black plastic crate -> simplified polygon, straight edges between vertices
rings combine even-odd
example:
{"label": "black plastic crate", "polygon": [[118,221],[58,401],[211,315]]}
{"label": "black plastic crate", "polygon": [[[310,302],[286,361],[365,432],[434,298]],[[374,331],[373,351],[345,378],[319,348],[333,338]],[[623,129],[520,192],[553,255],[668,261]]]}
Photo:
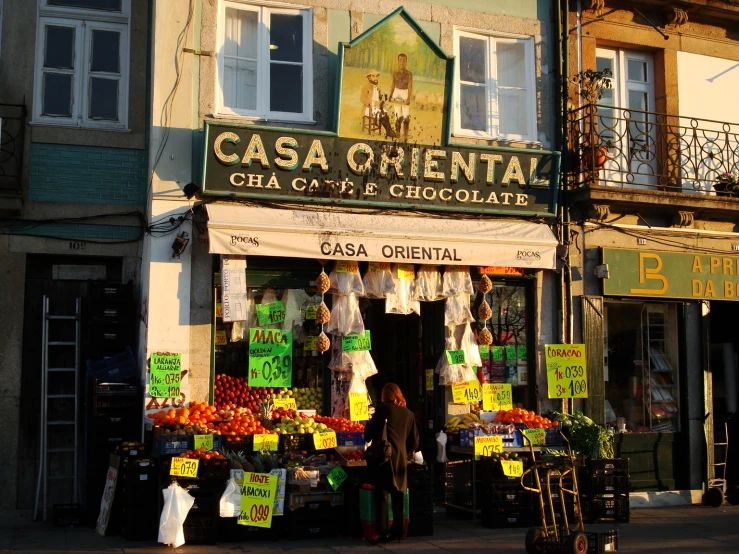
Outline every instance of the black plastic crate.
{"label": "black plastic crate", "polygon": [[66,527],[74,527],[79,526],[83,523],[84,513],[81,504],[54,504],[52,509],[53,519],[53,523],[55,526]]}
{"label": "black plastic crate", "polygon": [[483,527],[496,529],[501,528],[512,528],[529,527],[533,525],[534,519],[534,513],[533,509],[523,509],[517,512],[511,512],[507,513],[498,511],[486,510],[482,510],[481,524]]}
{"label": "black plastic crate", "polygon": [[590,474],[581,471],[579,475],[579,482],[581,494],[620,497],[627,496],[629,492],[629,477],[628,473],[618,473],[606,474],[602,473]]}
{"label": "black plastic crate", "polygon": [[629,497],[619,499],[605,498],[592,498],[581,495],[581,502],[583,521],[587,523],[610,522],[617,522],[628,523],[630,518],[629,507]]}
{"label": "black plastic crate", "polygon": [[195,544],[215,544],[218,536],[218,527],[217,523],[218,517],[208,517],[204,518],[196,517],[191,517],[188,515],[183,525],[184,538],[186,543]]}
{"label": "black plastic crate", "polygon": [[531,508],[534,504],[534,500],[531,492],[526,491],[519,486],[518,488],[490,485],[488,494],[482,496],[481,501],[482,507],[505,512],[515,512],[522,508]]}
{"label": "black plastic crate", "polygon": [[586,459],[584,465],[586,473],[591,475],[600,474],[608,475],[613,474],[629,474],[629,458],[621,458],[619,459]]}
{"label": "black plastic crate", "polygon": [[418,517],[414,518],[410,518],[408,529],[408,537],[428,536],[432,536],[434,531],[434,522],[433,515],[430,517],[426,517],[422,518]]}
{"label": "black plastic crate", "polygon": [[279,441],[278,446],[279,452],[301,451],[313,449],[312,438],[313,440],[312,434],[285,434],[279,436]]}
{"label": "black plastic crate", "polygon": [[114,305],[130,303],[133,298],[133,294],[132,283],[114,283],[90,281],[89,298],[91,309],[94,309],[94,306],[102,304]]}
{"label": "black plastic crate", "polygon": [[600,532],[586,532],[588,539],[588,554],[603,554],[611,552],[616,552],[618,549],[618,530],[612,530]]}

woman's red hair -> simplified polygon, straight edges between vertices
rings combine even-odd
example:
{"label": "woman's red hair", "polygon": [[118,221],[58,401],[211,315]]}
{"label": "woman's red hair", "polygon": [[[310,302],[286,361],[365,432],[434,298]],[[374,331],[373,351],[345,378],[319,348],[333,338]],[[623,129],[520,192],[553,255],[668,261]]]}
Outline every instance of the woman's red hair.
{"label": "woman's red hair", "polygon": [[381,400],[384,402],[392,402],[401,407],[406,407],[406,401],[400,389],[396,384],[392,383],[386,383],[383,388],[381,394]]}

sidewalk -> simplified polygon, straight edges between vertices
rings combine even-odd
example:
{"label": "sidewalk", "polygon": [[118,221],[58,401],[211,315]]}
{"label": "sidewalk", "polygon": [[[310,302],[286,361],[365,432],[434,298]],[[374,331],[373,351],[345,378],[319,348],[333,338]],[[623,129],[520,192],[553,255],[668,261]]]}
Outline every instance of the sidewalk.
{"label": "sidewalk", "polygon": [[[309,554],[331,552],[346,554],[369,552],[419,553],[426,552],[449,553],[477,553],[520,554],[524,552],[525,529],[497,530],[483,528],[479,524],[446,518],[442,510],[438,515],[435,536],[410,539],[402,542],[372,547],[360,539],[335,538],[304,541],[255,542],[209,546],[187,545],[174,549],[151,543],[130,543],[119,537],[101,537],[89,528],[55,528],[47,524],[31,522],[29,513],[11,512],[0,512],[0,553],[52,554],[59,553],[89,553],[148,554],[170,553],[185,554],[220,554],[289,552],[293,554]],[[725,506],[719,509],[693,506],[632,510],[631,524],[619,524],[619,552],[653,554],[679,553],[686,554],[739,552],[739,506]],[[588,531],[603,530],[614,527],[606,525],[587,526]]]}

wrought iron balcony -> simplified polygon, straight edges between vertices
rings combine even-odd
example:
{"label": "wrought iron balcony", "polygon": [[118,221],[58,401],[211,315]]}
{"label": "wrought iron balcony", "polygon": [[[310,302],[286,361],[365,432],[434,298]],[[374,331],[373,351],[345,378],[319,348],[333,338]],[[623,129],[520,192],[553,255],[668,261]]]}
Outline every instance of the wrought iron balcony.
{"label": "wrought iron balcony", "polygon": [[575,157],[569,177],[571,186],[606,185],[651,190],[721,196],[739,196],[739,186],[736,192],[726,184],[726,174],[739,173],[739,124],[693,118],[689,118],[601,105],[587,105],[570,112],[571,142]]}
{"label": "wrought iron balcony", "polygon": [[23,157],[24,145],[24,134],[26,123],[26,105],[0,104],[0,191],[21,193],[22,183]]}

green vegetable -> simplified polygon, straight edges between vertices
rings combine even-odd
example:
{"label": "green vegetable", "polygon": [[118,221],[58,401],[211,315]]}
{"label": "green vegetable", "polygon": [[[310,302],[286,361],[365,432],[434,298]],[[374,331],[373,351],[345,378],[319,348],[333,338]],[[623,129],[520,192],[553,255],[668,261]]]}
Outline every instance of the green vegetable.
{"label": "green vegetable", "polygon": [[571,442],[573,449],[590,459],[609,459],[614,457],[614,440],[613,433],[601,426],[596,424],[578,409],[572,415],[559,412],[554,412],[555,419],[562,423],[563,431]]}

